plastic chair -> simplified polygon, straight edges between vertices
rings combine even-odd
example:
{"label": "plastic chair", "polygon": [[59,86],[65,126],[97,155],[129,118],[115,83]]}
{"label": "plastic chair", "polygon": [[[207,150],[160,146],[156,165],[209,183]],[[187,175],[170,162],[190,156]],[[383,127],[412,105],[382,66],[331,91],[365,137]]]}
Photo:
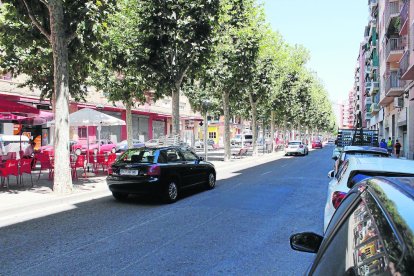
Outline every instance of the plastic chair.
{"label": "plastic chair", "polygon": [[72,178],[78,178],[77,173],[77,168],[83,168],[84,172],[84,175],[87,176],[86,173],[86,165],[85,163],[86,159],[85,155],[80,155],[76,158],[75,162],[71,163],[72,173]]}
{"label": "plastic chair", "polygon": [[115,153],[113,153],[109,155],[107,160],[102,164],[104,169],[105,166],[108,174],[109,175],[112,171],[111,167],[115,162],[117,157]]}
{"label": "plastic chair", "polygon": [[106,161],[106,156],[103,154],[99,154],[95,157],[97,157],[96,166],[96,172],[98,171],[98,167],[100,166],[102,167],[102,171],[105,171],[107,160]]}
{"label": "plastic chair", "polygon": [[18,161],[10,159],[6,161],[4,167],[1,167],[0,170],[0,174],[2,187],[4,184],[5,178],[7,178],[7,189],[9,186],[9,175],[16,176],[16,181],[18,184]]}
{"label": "plastic chair", "polygon": [[31,187],[33,187],[32,170],[32,164],[33,158],[24,158],[22,159],[20,164],[21,164],[19,172],[20,178],[20,184],[21,182],[23,186],[23,174],[30,174],[31,180]]}
{"label": "plastic chair", "polygon": [[41,173],[41,171],[47,169],[49,170],[49,174],[48,178],[51,179],[53,178],[54,172],[54,167],[53,163],[52,163],[49,155],[45,153],[39,153],[37,154],[36,155],[36,162],[34,163],[40,162],[40,167],[38,179],[37,181],[39,181]]}

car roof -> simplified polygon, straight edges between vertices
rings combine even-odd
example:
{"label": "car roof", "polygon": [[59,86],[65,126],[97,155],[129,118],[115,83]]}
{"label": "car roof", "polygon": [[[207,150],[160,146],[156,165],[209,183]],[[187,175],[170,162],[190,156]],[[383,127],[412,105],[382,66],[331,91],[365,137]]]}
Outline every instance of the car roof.
{"label": "car roof", "polygon": [[388,153],[386,149],[378,147],[364,146],[345,146],[343,150],[345,153],[348,152],[354,152],[352,151],[359,152],[366,152],[383,153]]}
{"label": "car roof", "polygon": [[297,142],[301,143],[303,141],[295,140],[291,140],[293,141],[289,141],[289,143],[293,142]]}

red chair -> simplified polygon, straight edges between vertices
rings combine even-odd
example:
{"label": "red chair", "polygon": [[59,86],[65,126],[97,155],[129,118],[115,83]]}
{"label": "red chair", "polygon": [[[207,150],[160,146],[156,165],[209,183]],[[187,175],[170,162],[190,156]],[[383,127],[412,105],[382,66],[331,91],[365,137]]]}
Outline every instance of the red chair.
{"label": "red chair", "polygon": [[104,171],[106,170],[108,174],[110,173],[112,164],[116,161],[116,157],[117,158],[115,153],[112,153],[108,156],[107,160],[104,155],[98,155],[97,158],[97,163],[102,166],[102,170]]}
{"label": "red chair", "polygon": [[5,159],[10,160],[16,160],[16,152],[8,152]]}
{"label": "red chair", "polygon": [[85,155],[79,155],[78,157],[77,155],[75,162],[71,163],[72,173],[72,178],[78,178],[77,173],[77,168],[83,168],[84,172],[84,175],[87,176],[86,173],[86,160]]}
{"label": "red chair", "polygon": [[6,161],[4,167],[1,167],[0,170],[0,174],[2,187],[4,184],[5,178],[7,178],[7,189],[9,186],[9,175],[16,176],[16,181],[18,184],[18,161],[10,159]]}
{"label": "red chair", "polygon": [[41,171],[47,169],[49,170],[49,174],[48,178],[51,179],[53,178],[54,172],[54,164],[53,164],[49,155],[45,153],[39,153],[35,155],[36,161],[35,163],[40,162],[40,168],[39,173],[38,180],[40,179]]}
{"label": "red chair", "polygon": [[108,175],[112,172],[112,167],[111,169],[112,164],[114,164],[116,160],[117,157],[115,153],[111,153],[108,157],[108,160],[106,162],[107,171]]}
{"label": "red chair", "polygon": [[21,160],[19,173],[20,177],[20,183],[24,184],[23,183],[23,174],[30,174],[31,180],[31,187],[33,187],[32,170],[32,164],[33,158],[24,158],[22,159]]}

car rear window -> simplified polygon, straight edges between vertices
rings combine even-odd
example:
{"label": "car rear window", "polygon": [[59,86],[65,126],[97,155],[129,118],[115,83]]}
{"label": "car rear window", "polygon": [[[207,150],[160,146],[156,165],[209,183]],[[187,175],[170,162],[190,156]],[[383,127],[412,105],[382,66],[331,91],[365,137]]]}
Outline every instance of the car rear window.
{"label": "car rear window", "polygon": [[299,145],[302,143],[300,142],[290,142],[287,144],[292,145]]}
{"label": "car rear window", "polygon": [[155,154],[156,150],[139,148],[137,149],[131,149],[127,151],[123,154],[121,156],[119,159],[120,160],[127,163],[153,163],[154,161]]}

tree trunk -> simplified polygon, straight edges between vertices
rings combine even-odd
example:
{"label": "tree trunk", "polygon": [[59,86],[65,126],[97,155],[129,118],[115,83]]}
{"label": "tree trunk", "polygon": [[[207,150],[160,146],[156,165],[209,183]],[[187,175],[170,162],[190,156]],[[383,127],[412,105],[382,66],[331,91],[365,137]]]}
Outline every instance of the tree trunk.
{"label": "tree trunk", "polygon": [[275,112],[273,111],[271,111],[271,118],[270,125],[271,123],[270,128],[271,128],[270,132],[271,132],[270,136],[272,140],[271,139],[272,143],[272,147],[271,152],[273,152],[275,148],[276,144],[275,146],[275,134],[274,136],[275,132]]}
{"label": "tree trunk", "polygon": [[257,156],[258,155],[257,142],[257,103],[253,101],[253,98],[251,94],[250,93],[249,98],[252,111],[252,125],[253,139],[252,143],[253,149],[253,156]]}
{"label": "tree trunk", "polygon": [[130,102],[127,102],[126,105],[126,118],[127,136],[127,142],[128,148],[132,148],[133,146],[133,135],[132,116],[132,106]]}
{"label": "tree trunk", "polygon": [[172,135],[180,135],[180,119],[179,108],[180,88],[181,84],[176,84],[175,87],[172,92]]}
{"label": "tree trunk", "polygon": [[229,92],[223,92],[222,97],[223,101],[224,119],[224,161],[229,161],[231,158],[230,134],[230,118],[229,97]]}
{"label": "tree trunk", "polygon": [[54,179],[53,190],[57,193],[64,194],[71,193],[73,188],[71,174],[71,170],[68,164],[70,159],[69,142],[69,87],[68,56],[68,51],[67,42],[65,36],[64,20],[63,5],[61,0],[50,0],[49,5],[51,36],[51,44],[53,52],[54,68],[54,81],[55,105],[55,120],[54,143],[55,148],[54,171]]}

